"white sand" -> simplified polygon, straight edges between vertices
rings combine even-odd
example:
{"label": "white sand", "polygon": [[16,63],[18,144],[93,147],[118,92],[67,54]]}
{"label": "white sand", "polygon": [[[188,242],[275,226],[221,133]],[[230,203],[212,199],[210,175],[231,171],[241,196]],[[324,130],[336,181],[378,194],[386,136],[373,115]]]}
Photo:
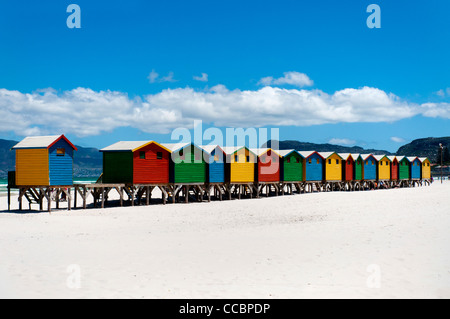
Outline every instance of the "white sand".
{"label": "white sand", "polygon": [[[248,200],[117,208],[64,211],[52,213],[14,213],[0,212],[0,297],[33,298],[450,298],[450,182],[440,183],[436,182],[430,187],[346,193],[321,193]],[[0,209],[6,209],[6,198],[1,198]]]}

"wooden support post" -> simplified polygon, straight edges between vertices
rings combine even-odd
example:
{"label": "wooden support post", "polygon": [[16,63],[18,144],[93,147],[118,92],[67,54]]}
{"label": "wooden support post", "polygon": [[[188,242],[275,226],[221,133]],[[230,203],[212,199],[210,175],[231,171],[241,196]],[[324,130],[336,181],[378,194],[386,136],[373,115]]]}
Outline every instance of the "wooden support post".
{"label": "wooden support post", "polygon": [[9,186],[8,187],[7,189],[8,193],[8,211],[12,210],[11,209],[11,190]]}
{"label": "wooden support post", "polygon": [[19,191],[19,200],[18,198],[19,204],[19,210],[22,211],[23,207],[23,200],[22,202],[23,194],[23,189],[22,187]]}
{"label": "wooden support post", "polygon": [[101,195],[101,207],[102,209],[105,208],[105,188],[101,187],[103,188],[100,188],[101,193],[100,197]]}
{"label": "wooden support post", "polygon": [[83,186],[83,209],[86,210],[87,206],[87,190],[85,186]]}
{"label": "wooden support post", "polygon": [[149,206],[150,204],[150,199],[151,195],[150,186],[147,186],[146,189],[146,205]]}
{"label": "wooden support post", "polygon": [[48,212],[51,213],[51,204],[52,200],[51,195],[51,190],[50,188],[47,190],[48,194]]}
{"label": "wooden support post", "polygon": [[74,192],[74,206],[73,206],[75,210],[77,207],[77,203],[78,191],[76,186],[75,185]]}
{"label": "wooden support post", "polygon": [[[71,211],[71,189],[70,187],[68,188],[67,199],[68,207],[68,211]],[[75,195],[76,197],[76,192]]]}
{"label": "wooden support post", "polygon": [[185,199],[185,203],[188,203],[189,199],[189,188],[188,186],[184,186]]}

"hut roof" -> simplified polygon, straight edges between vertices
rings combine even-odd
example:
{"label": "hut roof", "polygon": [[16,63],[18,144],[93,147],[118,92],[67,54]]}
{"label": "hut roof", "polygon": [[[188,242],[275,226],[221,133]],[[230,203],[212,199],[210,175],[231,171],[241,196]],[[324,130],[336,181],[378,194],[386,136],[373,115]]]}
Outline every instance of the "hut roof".
{"label": "hut roof", "polygon": [[372,154],[361,154],[361,158],[362,156],[363,160],[366,160],[370,157],[372,157],[376,159],[374,155]]}
{"label": "hut roof", "polygon": [[211,154],[215,149],[219,148],[222,152],[226,154],[222,147],[219,145],[204,145],[200,146],[205,152]]}
{"label": "hut roof", "polygon": [[314,154],[317,154],[324,159],[322,155],[316,151],[299,151],[298,153],[304,157],[305,158],[307,158]]}
{"label": "hut roof", "polygon": [[338,153],[338,155],[342,158],[346,160],[350,157],[354,160],[357,160],[361,155],[358,153]]}
{"label": "hut roof", "polygon": [[419,159],[422,163],[427,160],[430,161],[427,157],[419,157]]}
{"label": "hut roof", "polygon": [[411,162],[413,162],[417,159],[419,158],[416,156],[412,156],[410,157],[405,157]]}
{"label": "hut roof", "polygon": [[384,155],[374,155],[374,157],[375,157],[377,161],[379,161],[386,157],[388,159],[391,161],[392,161],[388,156]]}
{"label": "hut roof", "polygon": [[391,155],[387,156],[387,157],[392,163],[396,158],[398,162],[399,160],[399,158],[395,156]]}
{"label": "hut roof", "polygon": [[155,144],[170,152],[170,150],[158,143],[153,141],[121,141],[114,144],[100,150],[100,152],[119,152],[123,151],[124,152],[129,151],[134,152],[150,144]]}
{"label": "hut roof", "polygon": [[205,152],[205,150],[201,147],[193,143],[161,143],[161,146],[165,147],[167,149],[171,152],[173,153],[190,146],[193,146]]}
{"label": "hut roof", "polygon": [[258,156],[258,157],[265,154],[266,153],[270,151],[271,151],[280,157],[282,156],[278,153],[278,151],[268,148],[257,148],[255,149],[249,149],[254,153]]}
{"label": "hut roof", "polygon": [[286,157],[286,156],[291,154],[292,153],[296,153],[303,157],[299,152],[293,149],[289,150],[281,150],[277,151],[280,156],[282,157]]}
{"label": "hut roof", "polygon": [[59,140],[64,139],[73,149],[77,151],[77,148],[63,135],[56,135],[54,136],[43,136],[27,137],[12,148],[13,150],[18,149],[47,149],[51,147],[59,141]]}
{"label": "hut roof", "polygon": [[342,159],[343,159],[342,156],[341,157],[338,153],[334,152],[319,152],[320,155],[325,159],[326,159],[333,155],[334,154],[335,154],[341,158]]}

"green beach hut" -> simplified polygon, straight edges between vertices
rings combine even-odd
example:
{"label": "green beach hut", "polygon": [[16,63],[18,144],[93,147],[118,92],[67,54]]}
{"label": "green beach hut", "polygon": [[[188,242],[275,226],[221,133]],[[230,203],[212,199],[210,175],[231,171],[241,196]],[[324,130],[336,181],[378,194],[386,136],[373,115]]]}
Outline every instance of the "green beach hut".
{"label": "green beach hut", "polygon": [[210,156],[200,147],[192,143],[161,143],[162,146],[171,151],[171,156],[169,170],[169,177],[170,183],[179,184],[204,184],[207,180],[207,165],[206,161]]}
{"label": "green beach hut", "polygon": [[295,150],[279,150],[278,152],[281,157],[280,177],[281,181],[288,182],[299,182],[303,181],[303,167],[304,157],[300,153]]}
{"label": "green beach hut", "polygon": [[402,180],[409,180],[410,178],[410,166],[411,164],[407,157],[403,156],[397,157],[397,159],[399,164],[398,169],[399,179]]}

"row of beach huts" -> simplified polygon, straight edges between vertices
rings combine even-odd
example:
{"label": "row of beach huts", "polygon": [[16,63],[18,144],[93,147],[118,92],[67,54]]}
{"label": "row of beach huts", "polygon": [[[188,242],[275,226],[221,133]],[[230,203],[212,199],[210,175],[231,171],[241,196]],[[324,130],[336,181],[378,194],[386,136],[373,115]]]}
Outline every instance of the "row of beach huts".
{"label": "row of beach huts", "polygon": [[[214,197],[219,199],[248,196],[253,197],[276,195],[318,191],[350,191],[383,188],[410,187],[431,183],[431,164],[428,158],[363,154],[286,150],[276,150],[267,148],[253,149],[245,147],[222,147],[218,145],[199,146],[192,143],[169,144],[145,141],[119,142],[100,150],[103,154],[103,174],[96,184],[73,184],[73,159],[76,148],[64,135],[60,136],[28,137],[12,148],[16,153],[16,171],[9,174],[9,188],[19,189],[20,210],[22,207],[22,199],[26,198],[30,204],[39,204],[42,211],[44,198],[48,203],[48,208],[50,212],[52,199],[56,202],[58,209],[60,194],[68,200],[70,209],[72,198],[76,208],[78,196],[82,198],[85,209],[88,196],[93,195],[95,205],[100,201],[103,208],[111,190],[117,190],[120,196],[120,205],[126,200],[132,204],[144,202],[150,204],[153,189],[160,188],[163,203],[170,199],[174,202],[182,199],[188,203],[189,198],[200,201]],[[75,190],[74,196],[70,193]]]}

